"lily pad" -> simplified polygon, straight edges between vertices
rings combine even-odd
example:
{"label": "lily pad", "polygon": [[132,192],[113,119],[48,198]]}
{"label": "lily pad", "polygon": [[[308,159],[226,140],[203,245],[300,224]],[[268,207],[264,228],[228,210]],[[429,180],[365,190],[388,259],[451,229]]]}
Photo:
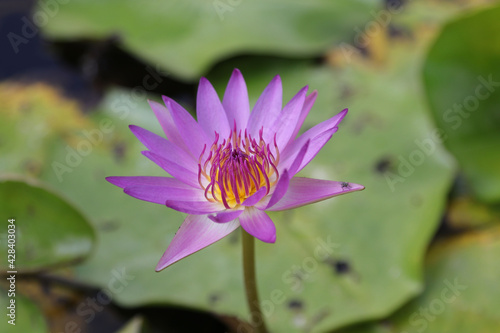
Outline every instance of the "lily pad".
{"label": "lily pad", "polygon": [[[0,128],[0,152],[2,156],[0,160],[0,208],[11,218],[16,219],[16,267],[20,270],[28,270],[41,269],[47,266],[80,260],[89,254],[94,241],[94,232],[85,217],[73,205],[38,181],[26,181],[40,176],[44,169],[52,167],[51,150],[53,141],[63,136],[69,143],[79,139],[74,135],[75,128],[85,128],[90,123],[78,111],[76,103],[60,97],[59,93],[48,86],[41,84],[26,86],[8,82],[0,84],[0,100],[2,104]],[[1,248],[7,250],[7,232],[2,230]],[[3,262],[2,267],[8,263]]]}
{"label": "lily pad", "polygon": [[140,316],[134,316],[130,321],[126,323],[127,324],[116,333],[141,333],[142,331],[143,321],[144,321],[142,317]]}
{"label": "lily pad", "polygon": [[[253,1],[229,0],[199,1],[195,0],[173,1],[144,0],[140,2],[112,0],[104,2],[96,0],[74,0],[57,6],[57,15],[51,15],[43,27],[45,33],[53,38],[103,37],[116,33],[120,35],[126,48],[148,61],[161,66],[169,72],[187,79],[196,79],[219,59],[242,53],[260,54],[264,53],[293,57],[311,56],[319,54],[338,42],[354,33],[353,27],[360,26],[377,14],[375,10],[381,3],[377,0],[357,0],[345,1],[313,0],[309,1],[291,0],[257,0]],[[40,11],[46,13],[44,2],[40,1]]]}
{"label": "lily pad", "polygon": [[[45,84],[34,84],[27,86],[7,81],[0,84],[0,100],[2,107],[0,111],[1,120],[0,127],[0,172],[9,172],[23,174],[38,178],[45,167],[52,167],[50,158],[52,140],[63,137],[74,146],[82,139],[74,134],[83,128],[89,128],[90,122],[80,113],[76,102],[61,97],[58,91]],[[55,164],[56,168],[61,165]]]}
{"label": "lily pad", "polygon": [[[3,261],[1,269],[5,271],[16,271],[23,272],[43,269],[53,265],[77,261],[87,256],[92,248],[94,237],[94,231],[82,214],[62,198],[46,189],[39,184],[6,178],[0,179],[0,205],[2,212],[8,214],[10,225],[14,226],[7,231],[7,226],[1,238],[0,247],[5,254],[8,249],[15,250],[11,262]],[[8,237],[15,234],[15,238]]]}
{"label": "lily pad", "polygon": [[[443,132],[447,149],[455,156],[468,181],[468,185],[479,199],[488,202],[500,202],[500,137],[499,133],[500,121],[500,53],[500,6],[473,11],[456,19],[444,26],[442,31],[429,51],[424,67],[424,81],[429,104],[436,124]],[[478,38],[478,36],[488,36],[488,38]]]}
{"label": "lily pad", "polygon": [[[28,299],[17,292],[14,297],[8,297],[8,291],[0,288],[0,305],[5,314],[0,322],[0,331],[6,333],[24,333],[28,332],[33,333],[48,333],[49,331],[43,315],[38,307]],[[15,307],[13,314],[9,307]],[[10,302],[14,299],[14,303]],[[8,322],[12,320],[12,324]]]}
{"label": "lily pad", "polygon": [[427,331],[432,332],[458,332],[465,333],[488,332],[496,332],[500,324],[500,316],[497,310],[499,306],[500,294],[498,287],[498,277],[500,273],[500,267],[497,263],[497,259],[500,254],[500,228],[496,227],[477,232],[471,232],[447,241],[439,242],[433,246],[426,260],[426,288],[422,295],[412,301],[392,316],[380,323],[363,325],[349,328],[344,332],[355,333],[390,333],[403,332],[410,333]]}
{"label": "lily pad", "polygon": [[453,228],[458,230],[462,230],[470,228],[479,228],[487,226],[494,223],[500,223],[500,206],[489,206],[470,197],[464,197],[466,196],[453,199],[449,204],[447,219],[448,225]]}

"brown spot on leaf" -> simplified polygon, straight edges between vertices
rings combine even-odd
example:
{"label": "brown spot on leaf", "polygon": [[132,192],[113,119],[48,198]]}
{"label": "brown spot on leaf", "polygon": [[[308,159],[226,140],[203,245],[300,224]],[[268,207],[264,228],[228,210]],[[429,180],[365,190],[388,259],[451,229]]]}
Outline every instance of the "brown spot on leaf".
{"label": "brown spot on leaf", "polygon": [[302,310],[304,305],[302,301],[297,299],[293,299],[289,301],[287,305],[288,307],[289,308],[293,310]]}
{"label": "brown spot on leaf", "polygon": [[381,158],[376,162],[374,170],[378,173],[382,173],[381,174],[385,173],[391,169],[392,169],[393,165],[392,160],[390,157],[386,156]]}
{"label": "brown spot on leaf", "polygon": [[122,162],[125,156],[126,150],[126,144],[123,142],[117,142],[119,143],[115,143],[113,147],[113,155],[115,159],[116,162],[118,163]]}

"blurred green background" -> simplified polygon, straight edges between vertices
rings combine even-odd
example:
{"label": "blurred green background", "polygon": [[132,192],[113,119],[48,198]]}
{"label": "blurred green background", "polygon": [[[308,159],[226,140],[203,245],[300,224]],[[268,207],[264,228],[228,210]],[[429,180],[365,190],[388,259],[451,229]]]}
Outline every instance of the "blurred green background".
{"label": "blurred green background", "polygon": [[274,75],[282,76],[285,103],[305,84],[320,94],[304,125],[304,130],[348,107],[349,113],[336,134],[301,175],[364,184],[365,191],[270,216],[277,226],[277,244],[257,243],[257,275],[263,310],[271,332],[440,332],[500,332],[500,226],[500,8],[498,1],[394,0],[305,1],[287,0],[142,1],[52,0],[33,2],[8,0],[1,3],[0,128],[0,238],[2,279],[0,301],[6,314],[8,301],[8,219],[16,219],[16,327],[2,314],[0,332],[250,332],[241,271],[240,237],[238,232],[157,274],[153,269],[185,216],[165,207],[131,198],[103,179],[107,176],[164,175],[163,171],[139,153],[144,149],[127,128],[131,123],[161,134],[161,130],[146,99],[161,101],[161,94],[174,98],[193,112],[199,76],[207,76],[221,97],[233,68],[240,68],[248,85],[251,106]]}

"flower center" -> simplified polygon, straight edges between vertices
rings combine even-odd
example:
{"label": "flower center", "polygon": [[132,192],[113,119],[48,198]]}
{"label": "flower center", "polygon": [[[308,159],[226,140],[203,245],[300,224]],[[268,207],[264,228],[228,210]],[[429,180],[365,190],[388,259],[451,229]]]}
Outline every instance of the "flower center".
{"label": "flower center", "polygon": [[276,166],[279,161],[279,150],[274,139],[274,145],[275,157],[271,151],[270,146],[262,138],[263,129],[259,133],[259,143],[245,131],[244,136],[236,131],[236,126],[228,138],[219,143],[219,134],[215,133],[215,139],[206,158],[205,153],[207,147],[205,146],[200,156],[198,165],[199,169],[198,176],[199,183],[204,190],[206,199],[213,202],[222,202],[227,209],[236,208],[262,187],[266,188],[266,194],[269,193],[271,187],[275,185],[279,178],[279,174]]}

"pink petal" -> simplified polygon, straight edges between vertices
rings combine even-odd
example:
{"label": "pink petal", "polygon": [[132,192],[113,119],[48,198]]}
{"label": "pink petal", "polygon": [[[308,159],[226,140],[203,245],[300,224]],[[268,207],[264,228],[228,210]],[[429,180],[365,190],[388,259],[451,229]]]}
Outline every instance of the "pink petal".
{"label": "pink petal", "polygon": [[267,189],[266,187],[262,187],[252,195],[245,200],[242,204],[242,206],[253,206],[259,202],[266,194],[267,193]]}
{"label": "pink petal", "polygon": [[296,156],[289,169],[289,172],[292,176],[296,174],[300,169],[300,167],[303,163],[309,148],[310,143],[309,139],[300,150]]}
{"label": "pink petal", "polygon": [[287,191],[289,184],[290,180],[297,171],[303,160],[308,149],[309,141],[308,140],[304,146],[301,149],[294,160],[289,169],[285,169],[281,173],[280,177],[272,195],[267,197],[261,202],[260,202],[255,206],[261,210],[265,210],[269,207],[271,207],[275,204],[280,201]]}
{"label": "pink petal", "polygon": [[181,188],[158,186],[130,186],[125,188],[124,191],[127,194],[138,199],[146,201],[163,205],[168,200],[197,201],[204,200],[204,191],[187,185],[190,188]]}
{"label": "pink petal", "polygon": [[208,215],[208,218],[215,222],[220,223],[226,223],[234,220],[239,217],[242,213],[244,209],[240,209],[238,210],[228,210],[220,212],[214,215]]}
{"label": "pink petal", "polygon": [[198,174],[171,160],[160,156],[152,152],[148,151],[144,151],[141,153],[163,169],[172,176],[177,179],[183,182],[196,188],[201,188],[198,180]]}
{"label": "pink petal", "polygon": [[106,180],[112,184],[122,188],[129,187],[151,187],[155,186],[160,187],[164,187],[180,189],[192,190],[193,187],[184,183],[177,179],[168,177],[158,177],[144,176],[124,177],[106,177]]}
{"label": "pink petal", "polygon": [[301,148],[295,159],[289,169],[285,169],[282,171],[280,171],[281,175],[276,186],[272,195],[268,196],[263,200],[254,206],[261,210],[265,210],[269,207],[271,207],[277,203],[285,194],[288,189],[288,185],[292,176],[289,175],[296,175],[298,168],[302,162],[309,146],[309,141],[307,141],[305,145]]}
{"label": "pink petal", "polygon": [[212,221],[206,216],[202,216],[188,215],[161,258],[155,270],[160,271],[172,264],[210,245],[221,239],[229,234],[239,227],[238,219],[227,223],[216,223]]}
{"label": "pink petal", "polygon": [[[253,137],[258,138],[259,131],[262,127],[267,128],[273,124],[281,111],[282,101],[282,82],[278,74],[269,84],[265,89],[257,101],[250,115],[247,128],[249,132]],[[266,135],[270,131],[265,131]]]}
{"label": "pink petal", "polygon": [[289,174],[287,170],[285,170],[280,176],[280,178],[277,183],[275,187],[274,191],[270,198],[269,203],[268,201],[267,207],[270,207],[274,205],[284,196],[287,191],[289,185],[290,179]]}
{"label": "pink petal", "polygon": [[321,134],[313,140],[312,140],[306,153],[303,159],[295,174],[301,171],[308,163],[314,159],[314,158],[324,146],[332,137],[333,135],[338,129],[336,126],[335,128],[328,130]]}
{"label": "pink petal", "polygon": [[219,212],[225,209],[223,205],[215,202],[211,202],[206,200],[200,201],[193,201],[171,200],[166,200],[164,204],[168,207],[181,212],[189,214],[200,215],[210,214],[214,213]]}
{"label": "pink petal", "polygon": [[172,142],[184,150],[189,152],[189,150],[181,136],[168,109],[165,106],[153,101],[148,100],[150,106],[154,112],[156,117],[158,120],[168,140]]}
{"label": "pink petal", "polygon": [[[320,134],[310,140],[308,148],[298,167],[294,167],[294,173],[290,172],[290,174],[292,177],[306,166],[318,153],[331,138],[332,136],[339,128],[335,127]],[[301,142],[296,140],[292,144],[288,146],[286,151],[284,153],[278,166],[278,170],[281,172],[285,169],[289,169],[290,171],[292,163],[297,160],[297,157],[300,153],[302,151],[297,148]]]}
{"label": "pink petal", "polygon": [[355,191],[363,190],[364,186],[358,184],[316,179],[305,178],[301,177],[295,177],[291,179],[287,192],[279,202],[266,210],[273,211],[277,211],[290,209],[321,201],[333,197]]}
{"label": "pink petal", "polygon": [[257,209],[253,207],[247,207],[244,212],[240,215],[239,220],[242,227],[248,233],[264,242],[270,243],[274,243],[276,240],[276,230],[275,226],[273,222],[266,213]]}
{"label": "pink petal", "polygon": [[232,128],[235,122],[238,130],[246,128],[250,112],[247,86],[241,73],[238,69],[234,69],[226,89],[222,103],[227,116],[229,125]]}
{"label": "pink petal", "polygon": [[276,133],[276,141],[278,148],[283,149],[290,140],[291,137],[301,114],[303,107],[308,87],[306,86],[299,91],[285,106],[282,111],[276,119],[268,135],[265,139],[273,139],[274,133]]}
{"label": "pink petal", "polygon": [[174,178],[165,177],[147,176],[113,176],[111,177],[106,177],[107,181],[121,188],[124,188],[128,186],[163,186],[179,188],[192,188],[192,187]]}
{"label": "pink petal", "polygon": [[314,104],[318,94],[316,90],[306,97],[303,106],[298,120],[294,131],[289,140],[294,140],[297,135],[304,122],[307,117],[309,112]]}
{"label": "pink petal", "polygon": [[197,118],[198,122],[205,131],[207,137],[213,141],[215,137],[215,132],[219,133],[222,138],[226,138],[230,132],[230,128],[226,114],[218,96],[215,90],[211,84],[206,78],[203,77],[200,79],[197,96]]}
{"label": "pink petal", "polygon": [[293,144],[295,149],[298,149],[304,145],[306,141],[311,139],[324,132],[333,128],[337,127],[339,123],[340,123],[347,113],[349,109],[345,109],[333,117],[324,121],[310,129],[294,140],[286,147],[285,151],[290,151],[290,145]]}
{"label": "pink petal", "polygon": [[314,133],[320,133],[330,129],[338,126],[338,125],[348,113],[348,109],[344,109],[336,115],[318,124],[301,135],[296,141],[299,140],[307,140],[307,137],[313,135],[314,137]]}
{"label": "pink petal", "polygon": [[181,163],[187,169],[197,173],[198,171],[198,163],[191,155],[176,145],[162,137],[138,126],[130,125],[129,128],[138,139],[152,152],[166,159],[173,160]]}
{"label": "pink petal", "polygon": [[[281,171],[288,168],[295,159],[299,151],[307,141],[310,141],[309,148],[307,153],[297,171],[298,172],[301,170],[312,160],[331,137],[338,129],[337,126],[347,113],[347,108],[335,116],[317,125],[304,133],[298,138],[290,142],[287,146],[281,153],[279,167],[278,165],[279,171]],[[295,175],[291,173],[292,176]]]}
{"label": "pink petal", "polygon": [[170,98],[163,96],[164,101],[167,107],[170,112],[176,126],[185,143],[195,158],[199,157],[205,145],[211,145],[213,140],[209,140],[205,132],[189,113],[181,106]]}

